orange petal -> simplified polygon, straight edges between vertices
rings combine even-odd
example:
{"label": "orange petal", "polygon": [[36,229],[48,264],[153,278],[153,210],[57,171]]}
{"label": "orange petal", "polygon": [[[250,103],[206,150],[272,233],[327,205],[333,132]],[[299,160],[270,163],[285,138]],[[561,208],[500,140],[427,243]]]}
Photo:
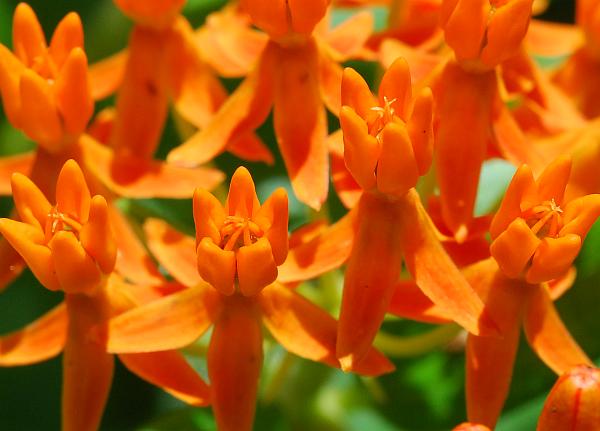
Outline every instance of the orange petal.
{"label": "orange petal", "polygon": [[91,195],[82,171],[76,161],[69,159],[63,166],[58,177],[56,188],[56,194],[57,208],[59,212],[75,216],[79,221],[84,222],[88,220],[90,208]]}
{"label": "orange petal", "polygon": [[108,397],[113,375],[114,361],[112,355],[107,354],[103,345],[95,342],[90,338],[89,333],[91,327],[103,321],[105,317],[105,310],[100,309],[95,298],[90,298],[84,295],[67,295],[66,299],[69,322],[69,328],[63,358],[62,428],[65,431],[92,431],[98,428]]}
{"label": "orange petal", "polygon": [[367,83],[361,75],[352,68],[345,68],[343,72],[341,91],[341,101],[342,105],[351,107],[362,119],[366,120],[374,115],[374,114],[371,108],[377,106],[377,102],[371,93]]}
{"label": "orange petal", "polygon": [[558,205],[562,204],[565,190],[570,176],[571,168],[571,158],[567,156],[561,156],[547,166],[536,181],[539,199],[543,201],[553,199]]}
{"label": "orange petal", "polygon": [[369,134],[367,123],[353,109],[348,106],[343,106],[340,115],[340,122],[343,133],[344,147],[344,151],[343,155],[346,167],[350,172],[357,183],[361,186],[363,190],[369,190],[375,187],[377,179],[375,174],[381,151],[381,145],[377,139]]}
{"label": "orange petal", "polygon": [[50,250],[47,246],[42,245],[45,241],[43,230],[30,225],[8,219],[0,219],[0,232],[10,244],[21,256],[38,280],[47,288],[51,290],[60,290],[60,285],[55,273],[53,261]]}
{"label": "orange petal", "polygon": [[264,237],[257,240],[254,244],[240,247],[236,253],[237,275],[239,288],[242,294],[246,296],[252,296],[258,293],[262,289],[276,280],[277,276],[277,266],[274,260],[273,253],[269,241]]}
{"label": "orange petal", "polygon": [[196,245],[205,237],[209,238],[216,244],[221,243],[221,235],[220,230],[225,219],[225,212],[222,205],[214,195],[205,190],[197,189],[194,194],[193,199],[193,214],[196,232]]}
{"label": "orange petal", "polygon": [[240,9],[250,15],[252,23],[273,37],[284,36],[289,30],[289,26],[288,21],[290,18],[287,2],[280,0],[271,1],[269,0],[240,0]]}
{"label": "orange petal", "polygon": [[463,423],[452,429],[454,430],[451,431],[490,431],[490,430],[487,426],[479,424],[469,423]]}
{"label": "orange petal", "polygon": [[160,219],[148,218],[144,223],[144,230],[149,249],[156,258],[172,277],[186,286],[192,287],[202,282],[197,269],[195,243],[194,239],[179,232],[173,228],[166,222]]}
{"label": "orange petal", "polygon": [[310,34],[318,22],[324,17],[331,0],[314,0],[306,3],[304,0],[286,0],[286,5],[288,17],[292,31],[297,33]]}
{"label": "orange petal", "polygon": [[263,162],[272,165],[274,161],[273,155],[267,145],[254,133],[248,133],[236,137],[232,137],[232,140],[228,143],[226,148],[229,152],[237,157],[248,161]]}
{"label": "orange petal", "polygon": [[481,42],[484,38],[491,6],[488,0],[477,0],[473,1],[456,0],[448,2],[444,2],[444,6],[449,5],[443,12],[442,26],[444,27],[446,43],[455,50],[456,56],[459,60],[474,59],[478,57],[481,47]]}
{"label": "orange petal", "polygon": [[327,127],[326,115],[320,93],[319,84],[318,50],[314,42],[300,48],[279,48],[276,54],[279,61],[274,88],[274,106],[273,117],[275,133],[294,191],[299,200],[318,210],[327,197],[329,179],[328,150],[326,145]]}
{"label": "orange petal", "polygon": [[245,167],[238,167],[231,178],[229,191],[227,201],[226,213],[229,215],[239,216],[245,218],[250,218],[259,210],[260,206],[256,193],[254,182],[250,173]]}
{"label": "orange petal", "polygon": [[394,221],[400,226],[400,242],[406,264],[416,283],[427,296],[437,305],[445,310],[451,318],[468,331],[476,335],[491,335],[497,332],[496,324],[492,321],[487,313],[481,300],[460,272],[444,250],[437,236],[435,227],[425,210],[416,191],[412,188],[398,204],[397,214],[399,218]]}
{"label": "orange petal", "polygon": [[560,236],[571,234],[576,234],[583,240],[597,219],[600,215],[600,194],[591,194],[575,199],[567,203],[564,208],[563,221],[564,224],[559,233]]}
{"label": "orange petal", "polygon": [[402,197],[407,191],[415,186],[419,177],[418,167],[416,162],[410,137],[405,125],[393,122],[387,124],[384,128],[381,135],[381,151],[379,161],[377,165],[377,190],[385,194],[398,197]]}
{"label": "orange petal", "polygon": [[84,52],[81,48],[75,48],[69,55],[66,60],[55,83],[55,87],[56,103],[62,119],[65,132],[77,136],[85,130],[94,110],[94,103],[92,98],[88,81],[87,62],[87,58]]}
{"label": "orange petal", "polygon": [[264,237],[269,241],[273,256],[276,265],[281,265],[286,259],[288,251],[288,203],[287,192],[282,188],[278,188],[273,193],[264,203],[253,219],[265,233]]}
{"label": "orange petal", "polygon": [[520,276],[530,261],[542,241],[534,234],[526,223],[522,218],[517,218],[509,225],[507,229],[494,240],[490,247],[490,253],[498,263],[504,274],[511,278],[516,278]]}
{"label": "orange petal", "polygon": [[46,52],[47,47],[44,34],[36,15],[32,8],[27,3],[20,3],[15,10],[13,18],[13,29],[12,36],[14,51],[24,64],[31,65],[33,61],[37,56],[43,56]]}
{"label": "orange petal", "polygon": [[[444,218],[451,231],[455,233],[471,221],[479,180],[480,169],[486,153],[487,143],[490,137],[493,98],[497,86],[495,73],[491,72],[475,75],[465,72],[457,63],[451,62],[446,65],[442,76],[441,93],[437,95],[439,125],[437,133],[435,160]],[[461,34],[469,34],[461,26]],[[467,129],[464,124],[470,124]]]}
{"label": "orange petal", "polygon": [[24,69],[24,65],[20,61],[15,55],[3,45],[0,45],[0,89],[2,96],[2,101],[5,113],[10,123],[17,128],[23,127],[20,120],[21,107],[20,84],[21,75]]}
{"label": "orange petal", "polygon": [[338,117],[341,106],[341,86],[343,74],[343,70],[340,64],[326,54],[322,53],[319,58],[319,83],[321,95],[323,102],[329,111]]}
{"label": "orange petal", "polygon": [[408,62],[403,58],[399,58],[387,69],[381,81],[379,88],[379,106],[386,106],[385,98],[395,110],[396,114],[405,121],[407,120],[406,115],[412,98],[411,77]]}
{"label": "orange petal", "polygon": [[388,307],[401,271],[402,248],[399,239],[399,227],[398,220],[401,216],[396,205],[369,193],[363,193],[358,205],[358,230],[347,266],[339,320],[337,347],[337,354],[343,370],[350,370],[365,357],[382,322]]}
{"label": "orange petal", "polygon": [[35,226],[42,230],[45,228],[47,217],[51,209],[51,205],[40,190],[29,178],[21,174],[17,173],[12,176],[11,180],[12,192],[15,206],[21,220],[28,224]]}
{"label": "orange petal", "polygon": [[351,253],[355,233],[356,213],[354,209],[337,222],[330,226],[317,236],[290,248],[286,261],[279,268],[278,282],[286,283],[304,280],[309,280],[343,265],[348,259]]}
{"label": "orange petal", "polygon": [[89,72],[90,91],[94,100],[100,100],[105,98],[116,92],[118,88],[122,85],[128,60],[128,51],[121,51],[89,66]]}
{"label": "orange petal", "polygon": [[72,50],[76,48],[84,49],[84,39],[82,23],[78,14],[74,12],[70,12],[59,22],[54,31],[49,48],[49,53],[57,66],[62,67],[68,56],[72,54]]}
{"label": "orange petal", "polygon": [[21,77],[20,84],[21,112],[20,115],[20,124],[26,134],[34,141],[46,147],[50,150],[56,150],[60,146],[63,135],[61,121],[56,106],[55,99],[50,86],[46,80],[29,69],[25,69]]}
{"label": "orange petal", "polygon": [[467,416],[470,421],[486,425],[493,429],[501,412],[509,390],[515,358],[518,346],[520,327],[518,319],[513,319],[512,325],[503,334],[501,339],[468,335],[466,354],[466,386]]}
{"label": "orange petal", "polygon": [[117,250],[114,236],[110,224],[108,210],[106,201],[102,195],[95,195],[91,202],[89,219],[80,232],[79,238],[82,245],[86,251],[95,261],[105,274],[111,273],[114,268],[117,255]]}
{"label": "orange petal", "polygon": [[[7,287],[23,270],[26,266],[26,264],[18,253],[4,238],[0,238],[0,262],[4,262],[0,268],[0,291]],[[0,233],[1,231],[1,221],[0,223]]]}
{"label": "orange petal", "polygon": [[210,326],[220,307],[219,295],[214,289],[204,283],[196,287],[185,289],[181,291],[136,308],[112,318],[108,323],[106,347],[107,351],[114,353],[144,353],[168,350],[180,348],[190,344],[204,333]]}
{"label": "orange petal", "polygon": [[232,295],[236,289],[234,284],[236,272],[236,256],[235,252],[231,250],[227,251],[222,249],[209,238],[204,237],[199,243],[197,249],[197,266],[200,277],[224,295]]}
{"label": "orange petal", "polygon": [[343,22],[332,29],[323,36],[323,38],[327,44],[328,48],[333,49],[336,55],[336,60],[341,62],[357,55],[367,42],[373,31],[374,25],[374,21],[372,13],[368,11],[359,11]]}
{"label": "orange petal", "polygon": [[579,252],[581,248],[581,237],[574,234],[568,234],[569,235],[554,238],[547,237],[542,240],[533,257],[531,266],[527,272],[526,277],[527,282],[534,284],[554,279],[563,275],[568,271]]}
{"label": "orange petal", "polygon": [[129,370],[145,380],[161,388],[172,395],[188,404],[198,407],[209,405],[210,399],[210,389],[200,376],[187,362],[182,354],[176,351],[159,352],[132,354],[122,354],[118,357]]}
{"label": "orange petal", "polygon": [[222,182],[224,175],[216,169],[199,167],[194,169],[180,167],[156,160],[143,159],[136,155],[118,154],[111,151],[109,147],[105,146],[86,135],[80,139],[84,153],[84,165],[111,190],[121,196],[132,198],[189,198],[196,187],[212,189]]}
{"label": "orange petal", "polygon": [[[265,288],[258,297],[262,312],[264,323],[275,339],[289,351],[304,358],[324,363],[330,366],[338,368],[340,366],[335,354],[336,335],[337,329],[336,321],[325,311],[290,289],[276,283]],[[387,359],[373,348],[371,348],[363,361],[359,362],[353,371],[363,375],[375,376],[392,371],[394,367]]]}
{"label": "orange petal", "polygon": [[561,297],[566,291],[572,287],[576,279],[577,271],[574,266],[568,269],[566,273],[559,278],[549,281],[547,285],[548,287],[548,292],[552,300],[554,301]]}
{"label": "orange petal", "polygon": [[537,431],[588,430],[594,430],[600,422],[600,410],[598,406],[600,402],[600,372],[597,368],[581,365],[570,370],[559,378],[547,398],[537,426]]}
{"label": "orange petal", "polygon": [[429,88],[425,88],[419,94],[416,99],[411,117],[407,124],[408,131],[414,154],[418,168],[419,175],[423,175],[428,172],[432,162],[433,154],[434,137],[433,133],[433,96]]}
{"label": "orange petal", "polygon": [[101,285],[102,275],[96,263],[86,251],[72,232],[60,231],[53,236],[48,245],[52,254],[52,259],[56,276],[60,284],[62,290],[68,293],[88,293],[92,292]]}
{"label": "orange petal", "polygon": [[350,173],[346,166],[344,158],[344,146],[342,129],[339,129],[328,137],[328,145],[330,153],[331,175],[331,180],[336,191],[343,205],[349,209],[355,207],[363,190]]}
{"label": "orange petal", "polygon": [[136,284],[145,285],[155,285],[163,283],[163,279],[151,258],[126,217],[116,206],[110,204],[109,209],[110,221],[118,249],[116,265],[116,271],[120,274]]}
{"label": "orange petal", "polygon": [[593,365],[590,360],[573,339],[561,320],[546,290],[540,287],[530,295],[525,314],[524,325],[525,333],[531,347],[544,362],[548,366],[559,375],[580,364]]}
{"label": "orange petal", "polygon": [[531,20],[525,40],[528,48],[535,56],[550,57],[561,57],[571,54],[584,43],[584,39],[582,34],[577,27],[570,24],[563,24],[535,19]]}
{"label": "orange petal", "polygon": [[179,18],[170,33],[166,48],[169,62],[169,85],[175,108],[180,115],[196,127],[201,128],[206,126],[227,97],[227,93],[215,74],[201,58],[198,44],[193,30],[188,22],[183,18]]}
{"label": "orange petal", "polygon": [[11,184],[11,178],[14,173],[19,173],[25,175],[29,174],[33,165],[35,157],[35,152],[27,152],[10,156],[4,156],[0,158],[0,195],[12,195]]}
{"label": "orange petal", "polygon": [[229,141],[248,132],[252,131],[264,122],[270,110],[273,98],[272,91],[274,66],[273,61],[274,45],[268,45],[262,54],[259,62],[256,67],[224,103],[208,125],[183,144],[170,152],[167,160],[178,164],[194,166],[211,160],[225,149]]}
{"label": "orange petal", "polygon": [[0,337],[0,366],[8,366],[27,365],[39,362],[53,357],[59,354],[63,349],[67,332],[68,321],[64,303],[56,307],[22,329]]}
{"label": "orange petal", "polygon": [[491,239],[495,239],[508,228],[513,221],[521,215],[521,202],[526,194],[530,193],[534,186],[533,174],[530,168],[526,165],[521,165],[514,175],[505,193],[499,209],[496,213],[491,223],[490,228]]}
{"label": "orange petal", "polygon": [[423,322],[438,324],[449,323],[453,320],[445,311],[442,307],[436,306],[421,290],[414,281],[401,281],[395,286],[395,290],[389,305],[388,312],[400,317]]}
{"label": "orange petal", "polygon": [[217,424],[218,429],[224,431],[251,431],[254,416],[258,384],[263,359],[262,346],[262,333],[258,314],[252,303],[246,298],[235,296],[228,299],[219,318],[216,322],[209,346],[207,359],[211,390],[213,410]]}
{"label": "orange petal", "polygon": [[514,55],[526,35],[530,20],[533,0],[512,0],[495,9],[487,24],[486,37],[487,43],[483,48],[480,54],[481,61],[490,67],[494,67],[506,59]]}

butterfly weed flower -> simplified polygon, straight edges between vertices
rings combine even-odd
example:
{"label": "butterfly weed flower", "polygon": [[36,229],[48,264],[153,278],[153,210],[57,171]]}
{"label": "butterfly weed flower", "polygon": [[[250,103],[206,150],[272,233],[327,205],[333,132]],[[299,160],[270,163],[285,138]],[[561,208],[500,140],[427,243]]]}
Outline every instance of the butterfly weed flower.
{"label": "butterfly weed flower", "polygon": [[[248,430],[252,428],[262,359],[263,324],[278,342],[291,352],[308,359],[339,367],[335,354],[336,322],[329,314],[277,280],[278,269],[288,253],[287,227],[288,223],[287,195],[281,188],[261,205],[257,199],[252,179],[246,168],[238,168],[231,181],[227,203],[223,207],[209,192],[197,191],[194,200],[194,216],[196,224],[196,240],[184,236],[158,220],[152,220],[146,225],[150,248],[171,273],[189,288],[116,317],[109,323],[108,338],[109,351],[133,353],[165,350],[189,345],[212,326],[213,330],[207,354],[208,373],[210,380],[212,406],[219,430]],[[372,348],[357,372],[367,375],[377,375],[389,371],[394,367],[379,353]]]}
{"label": "butterfly weed flower", "polygon": [[[82,172],[75,161],[69,159],[60,171],[56,186],[56,205],[51,205],[37,186],[25,176],[18,174],[13,175],[13,194],[20,221],[0,218],[0,232],[22,257],[38,280],[49,290],[65,292],[64,302],[20,331],[0,337],[0,366],[28,365],[50,358],[63,351],[62,429],[66,431],[97,430],[107,400],[112,378],[114,363],[112,355],[107,353],[105,345],[97,342],[91,337],[91,328],[105,325],[109,318],[137,305],[145,298],[160,296],[150,289],[129,285],[114,273],[117,249],[110,222],[107,201],[100,195],[91,196]],[[180,398],[195,405],[206,405],[209,398],[209,389],[178,352],[168,351],[155,354],[121,355],[122,362],[134,373]]]}

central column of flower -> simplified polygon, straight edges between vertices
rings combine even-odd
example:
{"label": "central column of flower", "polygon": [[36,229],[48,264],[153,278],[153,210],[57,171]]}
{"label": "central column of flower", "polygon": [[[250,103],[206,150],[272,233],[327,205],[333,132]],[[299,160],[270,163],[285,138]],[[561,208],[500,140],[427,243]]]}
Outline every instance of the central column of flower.
{"label": "central column of flower", "polygon": [[414,188],[420,176],[427,172],[431,164],[433,144],[432,109],[432,96],[429,89],[425,89],[413,98],[409,69],[405,60],[401,59],[394,62],[381,80],[378,98],[373,97],[365,81],[352,69],[345,69],[342,84],[342,108],[340,117],[344,138],[344,155],[346,166],[363,191],[357,207],[357,227],[352,252],[348,262],[341,309],[337,345],[337,355],[344,370],[351,370],[361,361],[368,350],[383,319],[400,276],[403,259],[418,285],[428,297],[447,310],[454,319],[471,332],[479,333],[493,327],[493,323],[481,319],[483,314],[483,304],[464,279],[440,244],[435,229]]}

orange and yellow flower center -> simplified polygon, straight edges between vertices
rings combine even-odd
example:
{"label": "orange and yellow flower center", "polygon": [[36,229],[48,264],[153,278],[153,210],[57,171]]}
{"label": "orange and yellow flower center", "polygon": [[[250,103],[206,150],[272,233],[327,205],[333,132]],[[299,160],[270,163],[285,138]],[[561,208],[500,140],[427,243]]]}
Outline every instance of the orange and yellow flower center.
{"label": "orange and yellow flower center", "polygon": [[563,224],[563,210],[556,203],[554,199],[542,202],[542,204],[535,206],[523,213],[523,217],[534,234],[536,234],[539,238],[548,237],[557,237]]}
{"label": "orange and yellow flower center", "polygon": [[369,108],[377,114],[375,120],[371,121],[369,125],[369,134],[378,138],[380,134],[386,125],[390,122],[394,121],[395,114],[395,110],[392,105],[396,102],[396,98],[390,100],[384,96],[384,106],[377,106]]}
{"label": "orange and yellow flower center", "polygon": [[73,232],[79,238],[79,233],[82,228],[82,224],[67,214],[59,212],[56,207],[53,207],[48,214],[46,218],[45,231],[45,238],[48,243],[58,231],[66,231]]}
{"label": "orange and yellow flower center", "polygon": [[239,216],[227,216],[220,230],[221,240],[220,247],[227,251],[234,250],[242,246],[247,246],[252,244],[262,237],[264,233],[262,229],[253,221]]}

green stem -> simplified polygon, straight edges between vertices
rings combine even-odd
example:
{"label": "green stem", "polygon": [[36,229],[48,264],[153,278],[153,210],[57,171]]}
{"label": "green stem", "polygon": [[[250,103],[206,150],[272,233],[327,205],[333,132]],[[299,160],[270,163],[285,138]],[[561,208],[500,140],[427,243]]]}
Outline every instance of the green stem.
{"label": "green stem", "polygon": [[443,346],[449,343],[461,332],[462,328],[455,324],[448,324],[436,328],[426,333],[406,337],[396,336],[380,332],[376,338],[374,345],[388,356],[399,358],[418,356]]}

